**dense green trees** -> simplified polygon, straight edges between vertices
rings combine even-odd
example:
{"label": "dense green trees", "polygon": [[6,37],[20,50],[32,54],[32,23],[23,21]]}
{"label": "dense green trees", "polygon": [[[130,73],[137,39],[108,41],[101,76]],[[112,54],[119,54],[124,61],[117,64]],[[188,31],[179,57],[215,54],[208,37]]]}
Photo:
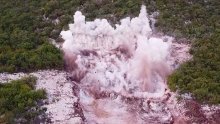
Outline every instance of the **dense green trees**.
{"label": "dense green trees", "polygon": [[0,72],[6,71],[9,72],[13,72],[24,71],[22,72],[32,71],[40,69],[48,69],[52,68],[61,69],[62,67],[62,57],[60,51],[53,46],[47,43],[44,43],[36,49],[30,50],[31,51],[25,50],[19,50],[12,52],[13,51],[8,51],[1,54],[0,55],[0,60],[2,65],[0,68]]}
{"label": "dense green trees", "polygon": [[0,82],[0,123],[33,123],[37,116],[43,112],[44,112],[44,109],[39,107],[37,104],[39,101],[46,98],[46,94],[45,94],[44,90],[35,90],[35,88],[36,78],[31,76],[30,77],[26,77],[22,79],[13,81],[9,82],[11,83],[1,84]]}
{"label": "dense green trees", "polygon": [[106,18],[111,21],[113,22],[117,22],[124,17],[131,16],[137,16],[139,13],[141,4],[142,4],[141,0],[99,0],[103,2],[98,2],[95,0],[87,0],[83,5],[83,10],[82,8],[83,13],[87,16],[85,17],[90,20],[96,18]]}
{"label": "dense green trees", "polygon": [[203,1],[201,0],[188,0],[184,1],[176,0],[171,1],[167,0],[159,1],[159,0],[155,3],[157,4],[157,9],[160,10],[160,15],[158,19],[157,25],[159,30],[179,38],[184,37],[190,39],[192,44],[191,53],[193,56],[192,60],[182,65],[174,74],[169,77],[169,84],[172,90],[177,90],[182,93],[191,92],[194,97],[198,100],[210,103],[220,103],[220,30],[220,14],[219,16],[220,8],[220,1],[216,0]]}
{"label": "dense green trees", "polygon": [[[69,16],[70,12],[68,7],[74,7],[66,1],[59,2],[55,1],[46,1],[20,0],[16,1],[12,0],[1,0],[0,3],[0,39],[0,72],[11,72],[26,71],[24,72],[33,71],[39,69],[51,69],[49,68],[61,69],[63,66],[62,53],[56,48],[48,43],[49,38],[58,38],[59,34],[63,27],[65,25],[69,22],[71,18]],[[56,19],[60,19],[60,23],[57,24],[53,21]],[[66,6],[63,8],[61,7]]]}

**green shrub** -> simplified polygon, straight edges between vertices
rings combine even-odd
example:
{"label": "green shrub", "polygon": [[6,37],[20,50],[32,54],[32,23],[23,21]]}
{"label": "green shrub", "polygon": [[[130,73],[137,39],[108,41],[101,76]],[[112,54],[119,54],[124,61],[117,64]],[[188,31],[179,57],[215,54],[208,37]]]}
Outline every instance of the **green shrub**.
{"label": "green shrub", "polygon": [[45,111],[36,104],[41,100],[46,98],[46,94],[44,90],[35,90],[36,78],[31,76],[28,77],[26,77],[19,80],[15,80],[8,83],[2,84],[0,82],[0,123],[33,123],[34,119],[36,119],[37,116],[43,112]]}

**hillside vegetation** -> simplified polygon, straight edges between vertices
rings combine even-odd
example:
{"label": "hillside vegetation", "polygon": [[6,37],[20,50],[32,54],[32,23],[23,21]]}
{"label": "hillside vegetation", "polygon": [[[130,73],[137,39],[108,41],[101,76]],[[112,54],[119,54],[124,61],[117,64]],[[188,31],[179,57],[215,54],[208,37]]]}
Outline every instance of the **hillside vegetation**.
{"label": "hillside vegetation", "polygon": [[[33,0],[1,0],[0,3],[0,72],[16,72],[21,71],[25,72],[32,71],[40,69],[48,69],[52,68],[61,69],[63,65],[62,55],[60,51],[48,42],[49,37],[54,38],[59,37],[59,32],[62,28],[63,24],[62,22],[56,26],[52,19],[48,19],[47,16],[51,16],[50,11],[55,5],[49,3],[43,0],[39,1]],[[65,14],[63,18],[66,18]],[[65,19],[62,20],[66,21]]]}
{"label": "hillside vegetation", "polygon": [[[192,60],[184,64],[169,77],[169,85],[171,89],[175,91],[177,90],[181,93],[186,93],[191,92],[194,97],[198,100],[210,103],[220,103],[220,13],[220,0],[136,0],[51,0],[47,1],[41,0],[20,0],[16,1],[12,0],[1,0],[0,3],[0,54],[0,72],[7,71],[11,72],[20,71],[31,71],[39,69],[58,68],[62,68],[62,53],[53,46],[48,43],[48,38],[56,39],[57,42],[61,40],[57,37],[62,29],[66,29],[68,23],[72,20],[72,16],[76,10],[81,10],[86,16],[89,21],[95,18],[106,18],[113,22],[118,22],[120,18],[128,16],[136,16],[139,12],[141,4],[146,4],[149,13],[156,11],[159,11],[158,21],[156,24],[157,30],[176,37],[177,38],[185,38],[192,43],[191,54],[194,56]],[[55,24],[56,19],[60,20],[60,24]]]}
{"label": "hillside vegetation", "polygon": [[201,0],[187,0],[183,1],[179,0],[173,0],[172,2],[168,0],[161,0],[161,2],[157,2],[158,8],[161,12],[160,16],[159,16],[157,25],[161,31],[166,33],[171,34],[177,37],[185,37],[191,40],[192,46],[190,53],[194,56],[192,60],[182,65],[174,74],[169,77],[169,85],[172,90],[177,90],[181,93],[185,93],[190,92],[197,100],[206,102],[211,103],[220,103],[220,13],[220,0],[209,0],[205,1]]}
{"label": "hillside vegetation", "polygon": [[43,108],[40,108],[37,104],[39,101],[46,98],[46,94],[45,94],[44,90],[35,90],[35,88],[36,78],[31,76],[22,79],[9,82],[10,83],[2,84],[0,82],[0,123],[3,124],[20,123],[24,124],[27,123],[32,123],[36,120],[37,116],[43,112],[44,112]]}

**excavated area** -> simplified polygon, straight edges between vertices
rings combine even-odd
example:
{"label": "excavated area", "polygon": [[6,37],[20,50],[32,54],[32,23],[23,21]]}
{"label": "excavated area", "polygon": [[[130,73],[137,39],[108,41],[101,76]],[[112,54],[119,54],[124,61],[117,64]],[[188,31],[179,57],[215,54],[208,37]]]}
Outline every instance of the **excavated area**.
{"label": "excavated area", "polygon": [[185,120],[183,112],[184,105],[180,103],[176,100],[176,94],[171,92],[167,86],[166,78],[182,63],[192,58],[188,52],[190,47],[186,44],[179,44],[174,42],[174,38],[167,36],[160,36],[153,32],[150,26],[150,22],[145,6],[142,6],[139,16],[131,19],[127,18],[121,20],[121,24],[116,24],[115,28],[110,25],[106,19],[97,19],[87,23],[81,12],[77,11],[74,16],[74,23],[69,25],[70,30],[61,32],[62,38],[65,40],[62,46],[62,50],[64,51],[64,57],[66,64],[66,68],[70,74],[70,78],[77,87],[76,94],[79,99],[79,103],[82,109],[83,113],[84,122],[90,124],[131,124],[135,123],[142,124],[147,122],[150,123],[173,123],[176,119]]}
{"label": "excavated area", "polygon": [[[219,106],[203,106],[192,99],[189,94],[184,96],[182,100],[177,100],[178,94],[170,91],[167,85],[167,78],[178,66],[192,57],[189,53],[190,45],[188,44],[178,43],[173,37],[160,35],[154,32],[150,25],[150,21],[155,21],[149,19],[145,6],[142,6],[139,16],[134,18],[129,18],[129,17],[122,19],[120,24],[116,24],[113,28],[106,19],[97,19],[93,21],[85,22],[85,17],[81,12],[77,11],[74,16],[74,23],[69,25],[69,30],[61,32],[62,38],[65,40],[62,46],[66,67],[70,74],[70,78],[75,85],[77,90],[75,90],[83,113],[83,123],[94,124],[131,124],[135,123],[139,124],[150,123],[177,123],[208,123],[217,122],[216,117],[219,117]],[[204,108],[210,112],[212,110],[216,110],[210,115],[203,113],[208,113]],[[194,113],[198,114],[191,114],[190,110]],[[191,105],[190,102],[196,103]]]}

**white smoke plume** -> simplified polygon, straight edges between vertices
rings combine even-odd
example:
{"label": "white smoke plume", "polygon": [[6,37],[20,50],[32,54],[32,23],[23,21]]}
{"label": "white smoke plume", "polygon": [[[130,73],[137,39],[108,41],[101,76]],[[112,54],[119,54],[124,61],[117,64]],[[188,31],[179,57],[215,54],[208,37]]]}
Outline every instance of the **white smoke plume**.
{"label": "white smoke plume", "polygon": [[[171,71],[171,67],[168,63],[168,58],[170,55],[170,49],[172,41],[172,38],[168,38],[167,42],[167,36],[161,37],[152,36],[152,30],[150,26],[150,21],[145,6],[142,6],[139,16],[131,19],[129,18],[122,19],[120,24],[115,25],[116,28],[112,27],[106,19],[98,19],[88,22],[85,21],[85,17],[81,12],[77,11],[74,16],[74,23],[69,25],[70,30],[60,32],[65,41],[62,48],[65,54],[64,58],[65,58],[67,66],[72,73],[72,78],[81,88],[80,95],[80,99],[84,107],[85,111],[92,111],[94,108],[93,115],[86,115],[97,119],[101,115],[108,119],[112,120],[111,109],[101,110],[95,108],[102,104],[103,101],[98,100],[103,92],[107,94],[115,93],[122,96],[144,98],[155,98],[162,97],[166,90],[166,79]],[[109,101],[105,104],[109,104],[111,103],[109,99],[105,99],[104,101]],[[127,110],[119,107],[118,110],[122,109],[121,113]],[[126,115],[125,119],[135,115]],[[114,99],[111,105],[116,104]],[[105,108],[107,106],[103,106],[100,108]],[[117,117],[117,113],[113,116]],[[106,121],[102,122],[99,123],[106,123]],[[89,108],[88,106],[94,106]]]}
{"label": "white smoke plume", "polygon": [[[106,86],[107,89],[112,89],[109,88],[111,83],[114,82],[114,86],[112,90],[116,92],[121,92],[124,90],[128,91],[130,87],[130,89],[137,87],[140,91],[155,92],[157,89],[158,83],[161,78],[165,80],[169,72],[169,68],[166,62],[166,58],[169,54],[170,42],[164,42],[162,38],[151,37],[152,30],[149,24],[149,20],[146,11],[146,7],[143,5],[141,11],[138,17],[130,19],[131,18],[126,18],[121,20],[121,24],[117,24],[115,29],[110,25],[106,19],[97,19],[93,21],[89,22],[85,22],[85,16],[83,16],[81,12],[77,11],[74,16],[74,24],[69,24],[70,30],[61,32],[61,34],[65,41],[63,45],[63,48],[65,52],[65,58],[68,58],[67,64],[71,67],[77,67],[80,65],[82,66],[77,69],[85,70],[89,71],[82,80],[88,83],[89,81],[94,80],[91,84],[99,82],[101,87]],[[69,57],[71,53],[74,59]],[[112,72],[108,72],[111,70],[106,68],[112,68]],[[72,60],[76,60],[78,59],[78,63]],[[78,55],[77,59],[74,57]]]}

